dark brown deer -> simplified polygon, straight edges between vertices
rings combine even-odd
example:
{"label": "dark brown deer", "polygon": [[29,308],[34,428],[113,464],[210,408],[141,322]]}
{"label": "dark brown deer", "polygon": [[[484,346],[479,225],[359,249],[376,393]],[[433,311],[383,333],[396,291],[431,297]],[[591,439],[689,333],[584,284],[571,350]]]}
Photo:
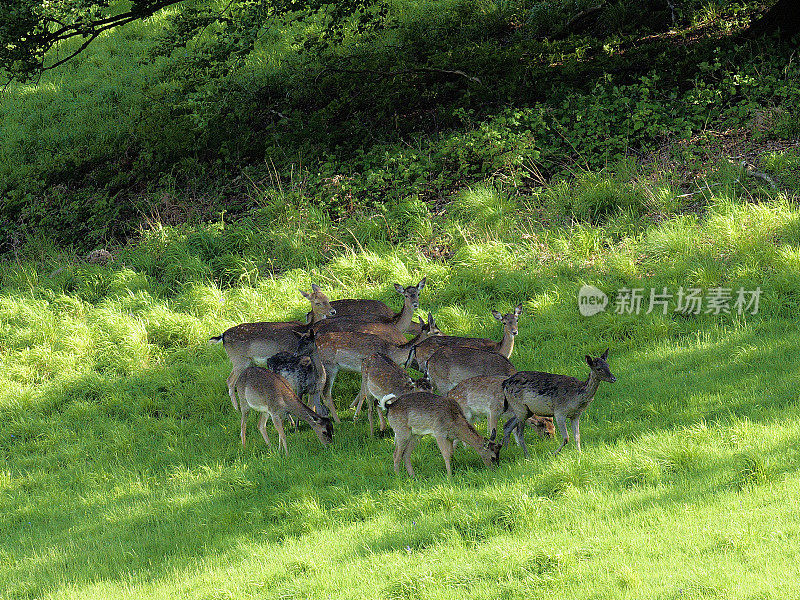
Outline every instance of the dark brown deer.
{"label": "dark brown deer", "polygon": [[506,442],[514,426],[520,434],[527,418],[532,414],[543,416],[552,416],[563,439],[555,454],[559,453],[569,440],[565,419],[570,418],[572,432],[578,452],[581,452],[579,425],[579,419],[593,399],[601,381],[613,383],[616,379],[606,361],[608,354],[608,348],[599,358],[593,358],[587,354],[585,358],[590,370],[589,378],[585,381],[568,376],[532,371],[521,371],[505,380],[502,385],[505,399],[515,414],[516,418],[506,422],[504,429]]}

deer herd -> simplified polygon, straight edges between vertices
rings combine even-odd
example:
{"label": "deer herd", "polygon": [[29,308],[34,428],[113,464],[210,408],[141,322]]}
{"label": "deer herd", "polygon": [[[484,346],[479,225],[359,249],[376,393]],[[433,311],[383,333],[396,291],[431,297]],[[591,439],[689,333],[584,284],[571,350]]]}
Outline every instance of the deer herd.
{"label": "deer herd", "polygon": [[[381,301],[365,299],[330,300],[315,283],[310,292],[300,291],[312,306],[305,321],[244,323],[230,328],[210,341],[221,342],[233,368],[226,382],[231,403],[241,416],[240,441],[245,444],[247,415],[250,409],[261,412],[258,427],[267,445],[271,446],[265,424],[270,416],[278,435],[278,445],[289,455],[283,423],[287,417],[308,422],[324,446],[333,442],[333,422],[340,423],[332,393],[338,371],[361,372],[361,387],[352,405],[355,420],[366,402],[370,434],[374,436],[374,412],[378,415],[380,433],[385,432],[387,421],[395,435],[394,468],[399,473],[401,461],[412,476],[411,452],[422,435],[433,435],[443,456],[447,473],[451,476],[451,457],[459,442],[474,449],[488,467],[498,464],[500,449],[512,436],[528,458],[523,429],[529,424],[542,438],[553,437],[556,426],[562,438],[556,454],[570,441],[565,422],[569,419],[576,448],[580,452],[579,419],[592,400],[601,381],[616,382],[607,362],[608,349],[600,357],[585,356],[590,372],[586,381],[567,376],[533,371],[517,371],[510,360],[523,304],[505,315],[493,310],[492,315],[503,324],[503,338],[498,342],[488,339],[441,335],[430,312],[426,319],[413,320],[426,281],[425,277],[416,285],[394,287],[404,300],[402,309],[398,314]],[[489,439],[482,437],[472,424],[486,416]],[[504,419],[502,443],[496,442],[498,419]],[[415,381],[408,373],[409,366],[424,374]],[[313,404],[313,410],[300,399],[306,395]]]}

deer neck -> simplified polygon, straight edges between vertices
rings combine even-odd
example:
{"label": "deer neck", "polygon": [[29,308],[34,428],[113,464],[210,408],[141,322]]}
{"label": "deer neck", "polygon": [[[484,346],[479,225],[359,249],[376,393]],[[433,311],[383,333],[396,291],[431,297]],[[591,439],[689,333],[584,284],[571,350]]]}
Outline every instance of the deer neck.
{"label": "deer neck", "polygon": [[287,408],[293,415],[307,422],[313,429],[317,429],[319,426],[316,420],[317,414],[315,413],[298,398],[296,396],[287,402]]}
{"label": "deer neck", "polygon": [[504,325],[504,333],[503,337],[497,347],[497,352],[509,359],[512,352],[513,352],[515,337],[511,332],[510,328]]}
{"label": "deer neck", "polygon": [[484,446],[485,439],[465,420],[462,424],[461,431],[459,434],[459,438],[463,442],[471,447],[482,456],[485,453]]}
{"label": "deer neck", "polygon": [[415,310],[410,299],[404,296],[404,303],[401,312],[396,314],[392,320],[394,325],[400,332],[405,333],[411,325]]}
{"label": "deer neck", "polygon": [[594,371],[591,371],[587,380],[583,385],[584,390],[582,394],[588,399],[592,399],[594,396],[598,388],[601,381]]}

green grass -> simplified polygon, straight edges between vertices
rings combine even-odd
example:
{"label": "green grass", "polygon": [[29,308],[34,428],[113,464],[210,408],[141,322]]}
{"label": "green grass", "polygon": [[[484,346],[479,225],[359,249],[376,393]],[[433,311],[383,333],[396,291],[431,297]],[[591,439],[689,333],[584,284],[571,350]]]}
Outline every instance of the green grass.
{"label": "green grass", "polygon": [[[778,195],[752,204],[744,194],[710,196],[703,214],[671,215],[656,224],[620,212],[594,224],[536,225],[540,201],[528,197],[511,212],[505,198],[488,188],[468,190],[448,214],[433,221],[431,234],[450,243],[450,259],[430,258],[413,243],[360,246],[344,224],[304,222],[299,237],[324,229],[332,241],[329,258],[282,270],[260,267],[247,279],[227,256],[262,266],[271,251],[268,225],[157,228],[116,253],[116,262],[100,267],[43,244],[28,249],[0,273],[0,597],[7,598],[169,597],[190,598],[527,598],[545,595],[563,598],[787,598],[800,593],[791,572],[798,559],[800,470],[798,392],[799,211]],[[370,439],[364,418],[354,424],[345,408],[357,391],[358,377],[341,376],[334,392],[344,418],[330,447],[322,448],[308,427],[288,434],[289,458],[268,450],[250,421],[247,447],[242,450],[224,383],[230,367],[221,347],[207,344],[207,338],[242,320],[299,318],[307,308],[298,290],[319,282],[333,297],[376,297],[400,307],[391,284],[414,281],[428,276],[420,307],[433,312],[446,332],[499,338],[501,330],[489,311],[524,304],[513,362],[519,367],[586,377],[585,355],[611,348],[609,363],[619,382],[602,386],[582,421],[582,455],[570,447],[554,458],[555,441],[530,440],[532,458],[526,461],[516,446],[504,448],[498,470],[486,470],[472,450],[458,449],[449,482],[433,440],[423,441],[413,455],[417,477],[394,476],[391,437]],[[577,290],[586,282],[610,292],[619,287],[760,286],[764,290],[758,315],[617,315],[611,311],[585,319],[577,311]],[[597,188],[575,183],[575,202],[593,203]]]}

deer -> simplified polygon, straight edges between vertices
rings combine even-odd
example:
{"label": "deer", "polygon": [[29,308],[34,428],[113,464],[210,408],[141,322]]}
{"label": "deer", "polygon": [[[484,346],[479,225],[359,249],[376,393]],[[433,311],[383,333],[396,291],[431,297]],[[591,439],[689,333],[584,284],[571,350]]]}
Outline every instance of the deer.
{"label": "deer", "polygon": [[451,461],[453,450],[452,440],[460,440],[477,451],[486,467],[495,467],[499,462],[500,444],[483,438],[467,420],[458,404],[451,399],[426,392],[417,392],[397,397],[385,398],[383,402],[388,410],[387,419],[395,434],[394,465],[395,474],[399,475],[400,462],[404,462],[408,475],[414,477],[414,471],[411,462],[411,453],[422,435],[433,435],[443,456],[448,479],[452,476]]}
{"label": "deer", "polygon": [[269,358],[266,362],[266,367],[271,371],[283,377],[298,397],[302,399],[306,395],[312,396],[317,387],[318,371],[318,366],[315,361],[317,350],[315,340],[315,332],[311,330],[307,332],[295,332],[298,338],[298,347],[295,353],[280,352]]}
{"label": "deer", "polygon": [[424,371],[428,361],[435,352],[441,348],[447,346],[475,348],[500,354],[509,359],[513,351],[515,338],[518,334],[518,320],[524,306],[520,302],[513,311],[503,315],[496,310],[491,310],[493,317],[503,324],[503,336],[500,342],[483,338],[474,338],[455,336],[440,336],[432,337],[419,344],[415,350],[415,358],[420,371]]}
{"label": "deer", "polygon": [[[414,312],[419,306],[419,296],[426,283],[425,277],[418,284],[405,287],[395,283],[394,288],[404,299],[402,311],[396,313],[384,303],[376,300],[366,299],[346,299],[331,301],[331,306],[338,316],[337,321],[346,323],[350,321],[367,321],[392,326],[400,333],[405,333],[414,328]],[[306,318],[312,322],[318,318],[312,311]],[[343,331],[354,329],[337,329]],[[370,333],[377,333],[372,331],[366,331]]]}
{"label": "deer", "polygon": [[300,400],[283,378],[269,370],[252,364],[241,373],[235,384],[235,390],[239,397],[241,409],[241,426],[240,435],[242,446],[245,447],[246,433],[246,419],[249,409],[253,409],[261,413],[258,428],[268,447],[272,446],[266,430],[267,416],[271,417],[279,437],[278,448],[282,448],[288,457],[288,449],[283,422],[288,415],[292,415],[307,422],[315,432],[321,444],[325,447],[332,442],[333,430],[330,419],[314,412]]}
{"label": "deer", "polygon": [[386,354],[376,353],[362,361],[362,374],[361,387],[351,408],[355,408],[354,420],[358,417],[363,403],[366,399],[370,432],[370,436],[374,436],[373,415],[373,402],[369,395],[378,402],[378,412],[380,424],[380,431],[382,435],[386,428],[386,423],[383,413],[385,407],[381,405],[386,397],[397,397],[418,391],[425,387],[424,382],[420,383],[414,381],[409,374]]}
{"label": "deer", "polygon": [[420,334],[402,344],[394,344],[372,334],[355,332],[328,332],[317,336],[316,341],[320,359],[325,373],[324,381],[319,380],[316,397],[322,396],[320,403],[328,406],[335,422],[340,423],[332,397],[332,389],[336,376],[340,370],[355,372],[362,372],[362,361],[374,354],[382,353],[398,364],[402,364],[407,361],[415,345],[438,331],[433,317],[429,312],[427,324],[420,319],[419,323],[421,330]]}
{"label": "deer", "polygon": [[480,376],[503,375],[508,377],[518,372],[508,358],[495,352],[472,348],[455,346],[446,346],[437,350],[427,361],[425,373],[440,394],[447,395],[456,385],[470,378]]}
{"label": "deer", "polygon": [[[479,418],[486,417],[488,421],[487,428],[490,440],[494,441],[496,437],[498,419],[501,415],[506,420],[515,418],[515,414],[505,400],[502,385],[507,378],[506,375],[472,377],[463,381],[449,391],[446,396],[459,404],[468,422],[473,425]],[[553,438],[555,429],[551,418],[534,415],[528,418],[527,422],[542,439]],[[517,429],[514,429],[515,437],[518,444],[523,447],[527,457],[527,448],[519,441]]]}
{"label": "deer", "polygon": [[533,371],[521,371],[506,379],[502,385],[504,397],[517,417],[505,423],[504,430],[506,442],[513,428],[521,432],[527,417],[532,414],[543,416],[552,416],[563,440],[555,452],[556,456],[569,441],[566,425],[566,418],[570,419],[571,428],[578,454],[581,452],[579,424],[580,417],[592,401],[601,381],[613,383],[617,380],[606,361],[610,350],[606,349],[602,355],[596,358],[586,355],[585,359],[590,369],[590,373],[586,382],[573,377]]}
{"label": "deer", "polygon": [[[241,374],[253,361],[262,362],[280,352],[294,353],[298,345],[297,333],[302,333],[310,330],[312,326],[295,321],[289,322],[259,322],[245,323],[229,328],[220,335],[211,337],[210,343],[221,343],[232,364],[232,371],[226,381],[230,398],[235,410],[239,409],[235,392],[235,384]],[[300,289],[302,295],[310,301],[315,318],[321,319],[336,315],[336,311],[331,307],[327,297],[316,285],[312,285],[312,292],[308,293]]]}

